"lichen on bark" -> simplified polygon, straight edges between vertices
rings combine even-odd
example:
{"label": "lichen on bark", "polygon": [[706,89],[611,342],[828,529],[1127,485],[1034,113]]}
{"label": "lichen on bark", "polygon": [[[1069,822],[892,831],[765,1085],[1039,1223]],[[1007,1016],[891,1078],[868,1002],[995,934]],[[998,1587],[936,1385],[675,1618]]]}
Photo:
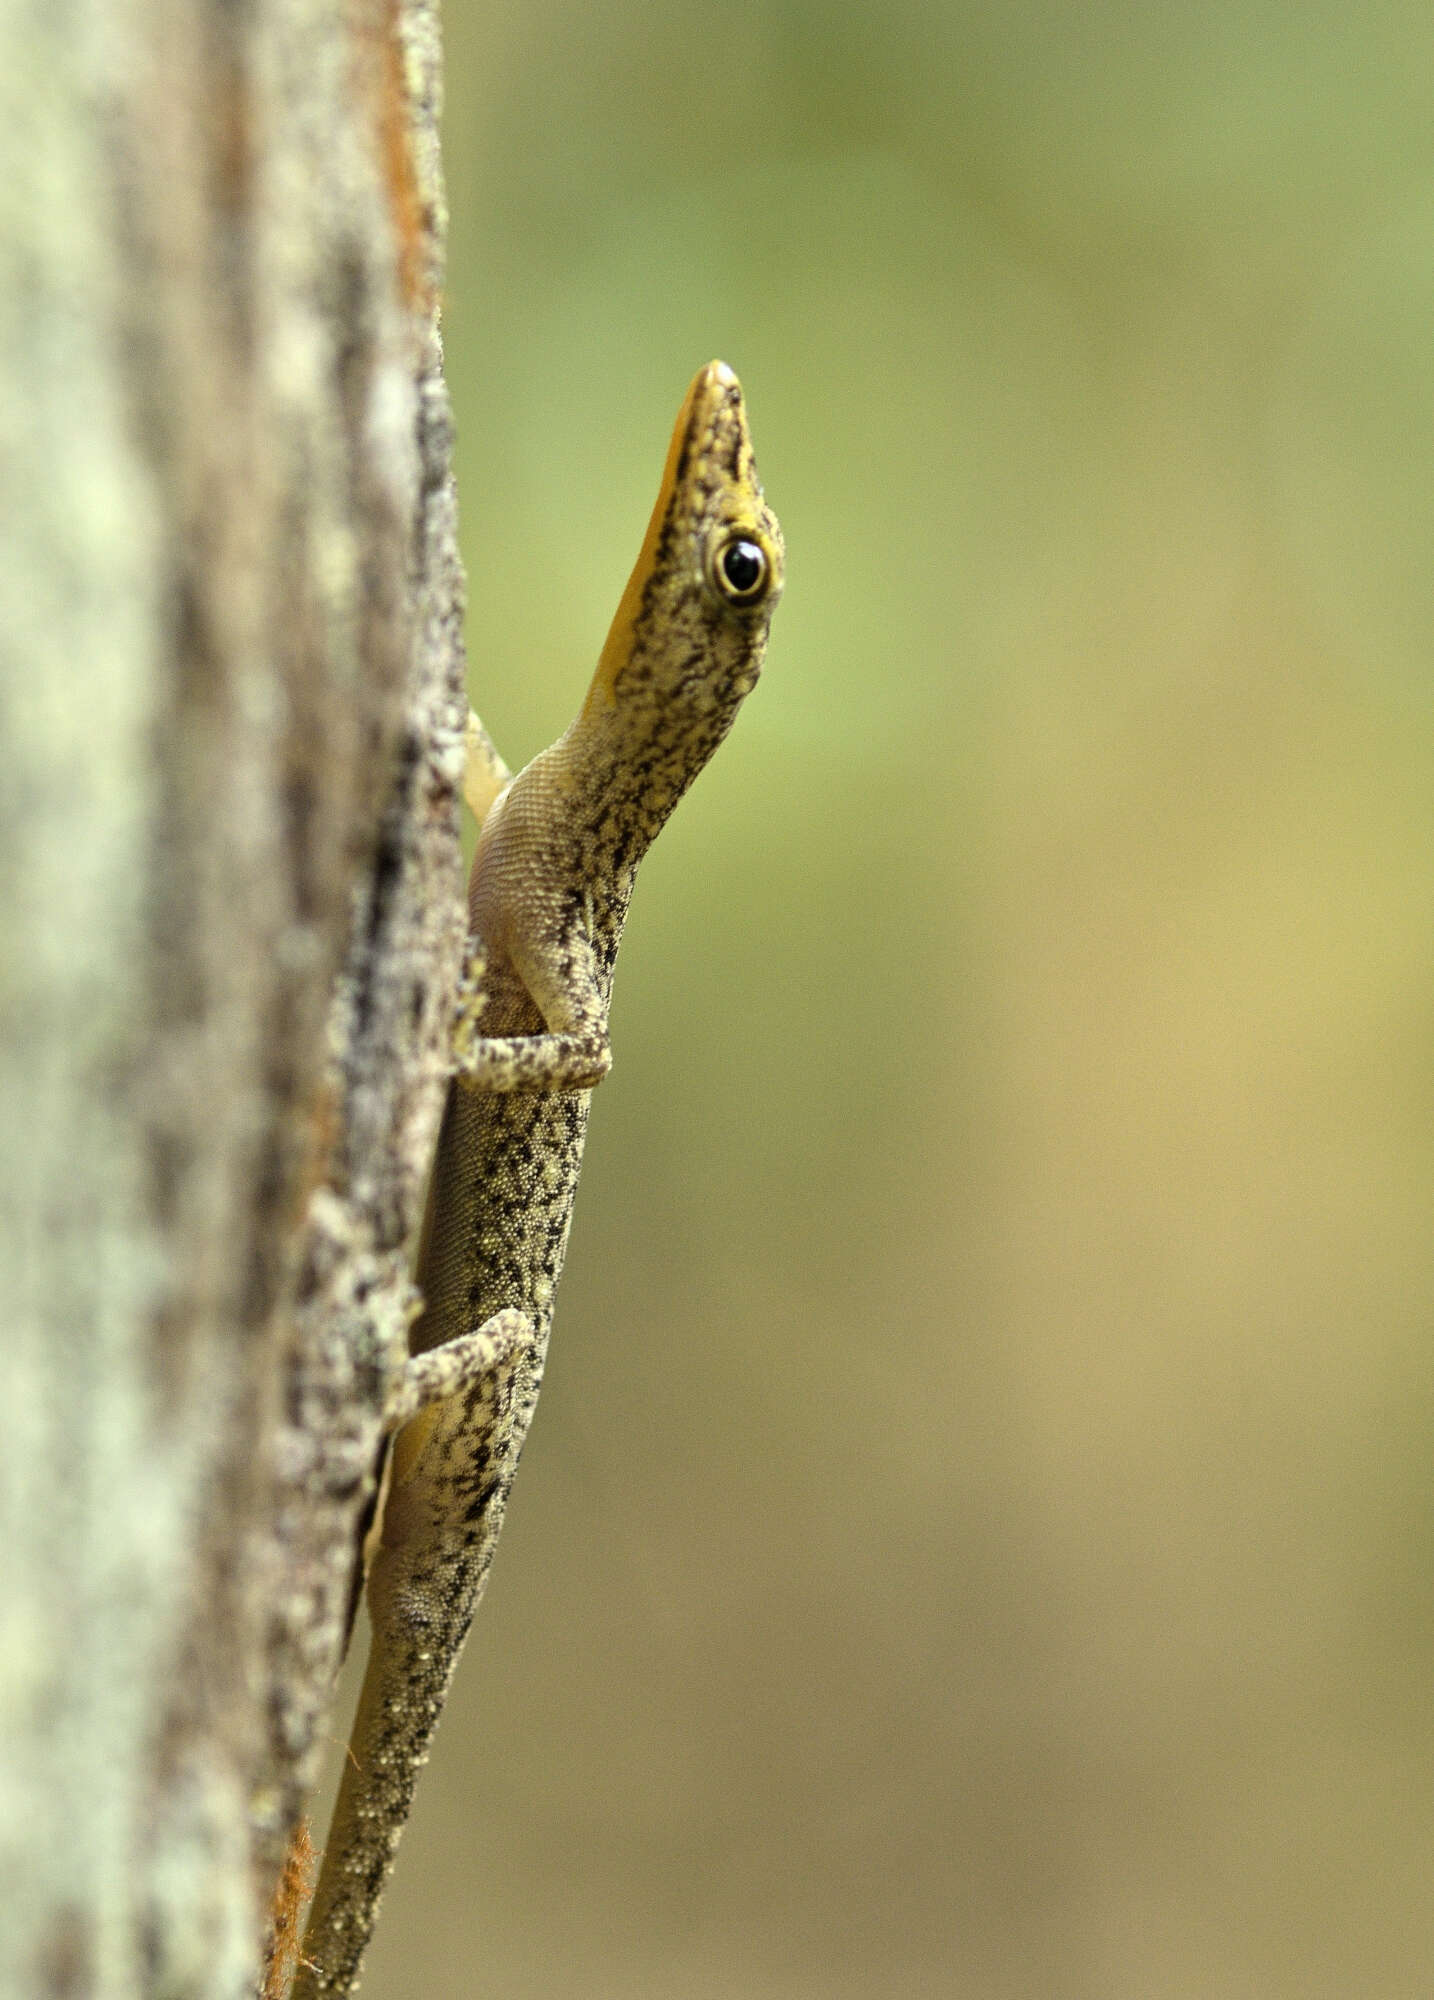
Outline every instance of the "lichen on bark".
{"label": "lichen on bark", "polygon": [[409,1249],[445,1076],[447,1020],[462,947],[457,812],[464,702],[449,419],[437,323],[444,219],[437,150],[438,28],[428,1],[28,0],[0,21],[0,463],[9,504],[0,551],[0,920],[0,1263],[8,1275],[9,1432],[0,1500],[8,1573],[0,1620],[0,1993],[231,1996],[253,1990],[272,1883],[311,1774],[342,1632],[353,1531],[374,1454],[386,1374],[403,1347]]}

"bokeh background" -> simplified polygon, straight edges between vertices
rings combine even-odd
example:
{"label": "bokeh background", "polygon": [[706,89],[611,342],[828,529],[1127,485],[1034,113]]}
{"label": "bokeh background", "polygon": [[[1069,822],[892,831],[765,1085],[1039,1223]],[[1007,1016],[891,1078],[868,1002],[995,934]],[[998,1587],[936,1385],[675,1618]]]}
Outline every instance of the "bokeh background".
{"label": "bokeh background", "polygon": [[446,340],[458,418],[474,700],[515,765],[551,740],[575,708],[646,522],[671,421],[694,368],[719,354],[743,375],[765,484],[788,534],[789,582],[761,688],[647,863],[634,903],[544,1399],[493,1579],[402,1853],[366,1981],[376,1995],[523,2000],[1153,2000],[1401,2000],[1434,1992],[1434,565],[1434,14],[1411,4],[802,4],[447,4],[447,149],[454,236]]}

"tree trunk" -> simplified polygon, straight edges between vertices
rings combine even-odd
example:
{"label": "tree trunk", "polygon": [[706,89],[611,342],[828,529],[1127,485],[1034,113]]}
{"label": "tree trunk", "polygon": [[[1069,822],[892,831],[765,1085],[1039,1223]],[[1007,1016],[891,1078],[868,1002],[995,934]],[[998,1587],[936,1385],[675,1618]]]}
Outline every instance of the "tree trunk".
{"label": "tree trunk", "polygon": [[405,1350],[409,1250],[444,1083],[448,1019],[463,945],[456,798],[465,712],[448,416],[436,322],[444,218],[437,154],[436,16],[424,0],[14,0],[0,20],[0,345],[5,531],[0,538],[0,908],[6,941],[0,1045],[0,1258],[5,1276],[8,1431],[0,1485],[0,1996],[239,1996],[258,1979],[274,1880],[308,1788],[342,1635],[355,1524],[367,1494],[385,1385]]}

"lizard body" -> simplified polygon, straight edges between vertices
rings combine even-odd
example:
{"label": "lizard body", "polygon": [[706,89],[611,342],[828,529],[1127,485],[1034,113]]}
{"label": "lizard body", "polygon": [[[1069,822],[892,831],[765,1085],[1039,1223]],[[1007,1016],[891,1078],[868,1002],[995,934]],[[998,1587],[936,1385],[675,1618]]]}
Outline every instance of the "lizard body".
{"label": "lizard body", "polygon": [[566,733],[511,781],[476,718],[469,726],[467,794],[482,822],[468,893],[472,944],[484,962],[481,1016],[459,1040],[458,1067],[441,1126],[417,1271],[425,1307],[411,1334],[412,1360],[395,1402],[389,1492],[367,1586],[373,1640],[351,1748],[308,1929],[294,2000],[351,1992],[412,1792],[489,1568],[514,1472],[537,1397],[584,1144],[591,1090],[610,1067],[607,1019],[615,960],[638,862],[683,793],[721,741],[758,676],[783,572],[783,539],[757,478],[740,386],[729,368],[713,362],[695,378],[676,423],[658,500],[583,707]]}

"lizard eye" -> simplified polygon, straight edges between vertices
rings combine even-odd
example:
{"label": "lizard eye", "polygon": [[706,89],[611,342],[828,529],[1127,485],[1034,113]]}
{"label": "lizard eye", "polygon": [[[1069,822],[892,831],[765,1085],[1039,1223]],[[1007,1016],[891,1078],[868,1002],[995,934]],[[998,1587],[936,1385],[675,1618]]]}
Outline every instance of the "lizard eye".
{"label": "lizard eye", "polygon": [[766,592],[770,576],[770,563],[766,553],[759,543],[747,536],[734,535],[721,546],[712,567],[713,576],[719,593],[735,606],[748,607],[758,602]]}

